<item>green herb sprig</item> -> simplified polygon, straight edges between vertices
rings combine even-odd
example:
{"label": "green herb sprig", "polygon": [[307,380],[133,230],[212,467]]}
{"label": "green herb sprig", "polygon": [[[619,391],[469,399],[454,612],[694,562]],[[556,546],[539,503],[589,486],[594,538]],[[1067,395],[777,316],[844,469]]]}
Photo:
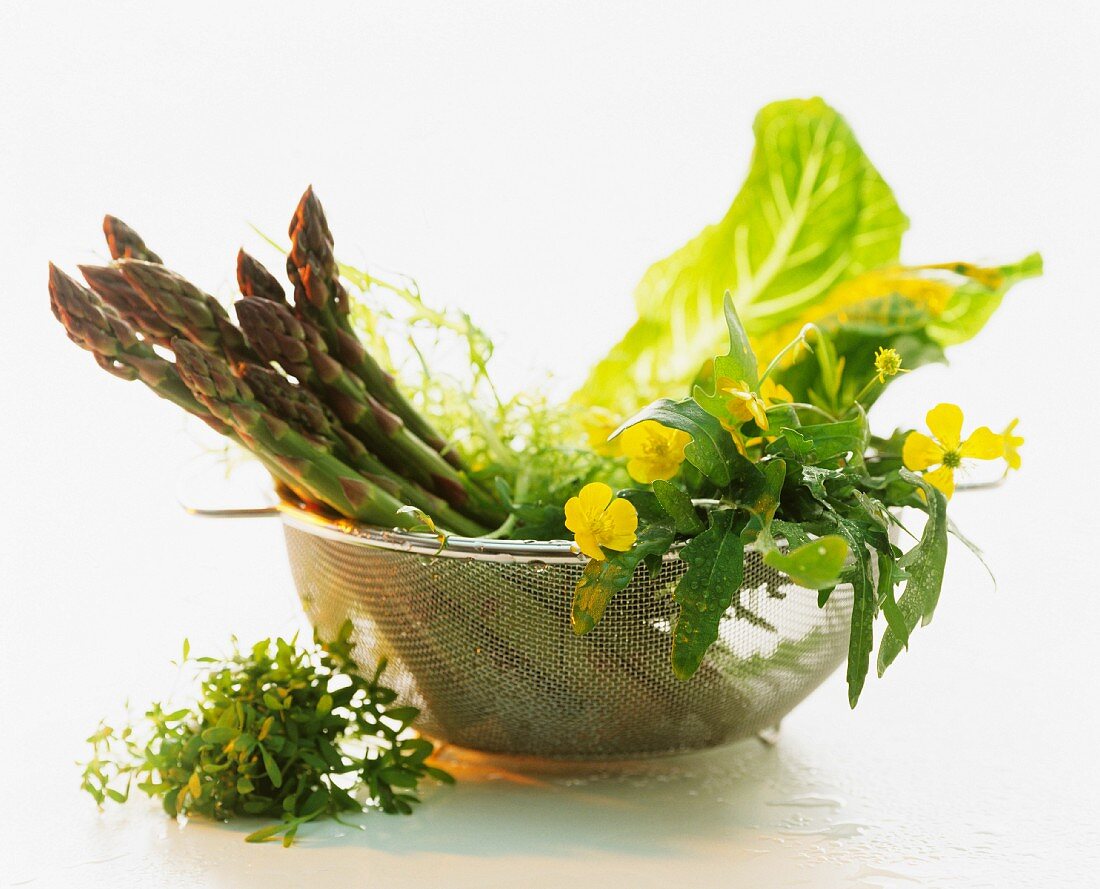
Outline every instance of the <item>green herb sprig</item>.
{"label": "green herb sprig", "polygon": [[[224,658],[192,657],[185,641],[181,667],[193,665],[200,673],[200,692],[194,705],[173,710],[154,702],[139,725],[117,729],[103,723],[88,740],[94,750],[83,771],[82,786],[101,805],[107,800],[126,802],[133,785],[151,797],[160,797],[169,816],[202,816],[224,821],[238,815],[280,819],[246,836],[248,842],[261,842],[281,836],[284,846],[291,844],[302,823],[374,807],[391,814],[410,814],[419,801],[418,788],[425,777],[453,784],[450,774],[428,763],[435,745],[408,732],[420,710],[399,704],[396,691],[381,684],[385,660],[370,674],[360,673],[352,657],[351,624],[346,622],[334,641],[301,648],[295,639],[264,639],[242,652],[234,639],[232,654]],[[364,791],[365,803],[353,795],[357,787]]]}

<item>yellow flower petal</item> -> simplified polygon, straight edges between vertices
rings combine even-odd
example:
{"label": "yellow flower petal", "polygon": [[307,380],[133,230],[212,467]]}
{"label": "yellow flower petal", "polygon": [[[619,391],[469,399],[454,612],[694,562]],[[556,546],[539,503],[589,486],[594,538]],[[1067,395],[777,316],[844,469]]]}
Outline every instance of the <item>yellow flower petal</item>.
{"label": "yellow flower petal", "polygon": [[642,484],[650,484],[656,480],[668,480],[675,476],[679,470],[680,463],[669,461],[656,461],[644,458],[633,458],[628,461],[627,470],[632,479]]}
{"label": "yellow flower petal", "polygon": [[1005,451],[1004,458],[1010,469],[1019,470],[1021,464],[1021,460],[1018,450],[1019,446],[1024,444],[1024,438],[1014,435],[1014,431],[1020,419],[1014,418],[1006,427],[1002,434],[1004,441]]}
{"label": "yellow flower petal", "polygon": [[747,403],[748,409],[756,423],[763,432],[769,430],[769,423],[764,402],[760,397],[752,397]]}
{"label": "yellow flower petal", "polygon": [[922,471],[933,465],[941,463],[944,455],[944,450],[932,439],[920,432],[911,432],[907,437],[904,443],[902,456],[904,464],[908,469],[915,471]]}
{"label": "yellow flower petal", "polygon": [[692,436],[680,430],[672,429],[667,431],[670,433],[669,438],[669,446],[670,456],[674,457],[678,462],[682,462],[685,458],[685,447],[692,442]]}
{"label": "yellow flower petal", "polygon": [[606,456],[618,456],[621,451],[621,438],[608,441],[609,436],[618,428],[619,421],[611,412],[602,408],[594,407],[588,411],[582,419],[582,423],[587,437],[589,447],[598,454]]}
{"label": "yellow flower petal", "polygon": [[989,428],[984,426],[975,430],[959,448],[960,457],[988,460],[999,459],[1005,455],[1005,446],[1003,436],[992,432]]}
{"label": "yellow flower petal", "polygon": [[580,504],[589,516],[595,515],[603,512],[611,501],[614,495],[612,488],[607,484],[600,482],[593,482],[584,486],[578,494]]}
{"label": "yellow flower petal", "polygon": [[583,554],[597,560],[602,561],[606,559],[606,555],[599,546],[595,535],[589,532],[579,532],[575,534],[575,542]]}
{"label": "yellow flower petal", "polygon": [[638,515],[635,506],[625,499],[620,498],[613,501],[604,514],[608,529],[600,541],[603,547],[622,552],[629,550],[634,544],[636,540],[636,531],[638,524]]}
{"label": "yellow flower petal", "polygon": [[565,516],[565,524],[567,529],[575,533],[582,533],[587,531],[589,524],[584,507],[581,502],[580,498],[575,496],[569,499],[566,503],[564,508]]}
{"label": "yellow flower petal", "polygon": [[760,394],[766,403],[771,402],[789,402],[793,401],[793,397],[789,390],[780,384],[777,384],[770,376],[760,385]]}
{"label": "yellow flower petal", "polygon": [[955,489],[954,476],[954,470],[943,465],[939,468],[924,475],[924,480],[944,493],[948,500],[951,498]]}
{"label": "yellow flower petal", "polygon": [[667,428],[655,421],[647,420],[628,428],[621,435],[623,453],[629,457],[627,469],[633,479],[646,485],[657,479],[667,480],[675,476],[685,457],[685,447],[691,440],[691,436],[679,430]]}
{"label": "yellow flower petal", "polygon": [[946,403],[941,403],[929,411],[926,417],[927,426],[944,450],[957,450],[959,446],[963,421],[963,412],[957,405]]}

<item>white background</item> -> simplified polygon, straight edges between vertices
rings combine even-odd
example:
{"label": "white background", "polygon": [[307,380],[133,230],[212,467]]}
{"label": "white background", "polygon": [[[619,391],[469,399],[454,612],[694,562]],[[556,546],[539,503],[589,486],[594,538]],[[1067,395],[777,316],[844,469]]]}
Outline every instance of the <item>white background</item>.
{"label": "white background", "polygon": [[[1097,708],[1096,369],[1100,128],[1095,4],[541,4],[222,4],[4,4],[0,17],[0,240],[4,250],[0,364],[4,458],[0,585],[0,885],[109,886],[516,885],[1082,886],[1096,878],[1099,723]],[[460,786],[435,793],[414,819],[362,818],[363,832],[317,826],[294,851],[243,845],[238,828],[175,826],[142,800],[100,817],[76,789],[83,737],[128,696],[139,704],[172,691],[171,659],[186,635],[197,649],[294,630],[300,622],[276,524],[190,520],[175,505],[176,482],[200,450],[173,408],[104,374],[67,340],[48,312],[45,267],[104,258],[98,221],[108,211],[132,223],[171,265],[219,295],[231,296],[234,251],[243,244],[270,259],[249,224],[281,236],[301,190],[312,181],[326,206],[340,255],[414,273],[430,300],[465,307],[498,337],[498,373],[516,385],[549,370],[566,389],[629,323],[631,289],[646,267],[723,214],[747,167],[752,115],[767,100],[821,94],[844,113],[913,222],[903,250],[906,261],[1013,260],[1041,248],[1048,274],[1015,290],[980,338],[952,353],[952,369],[928,368],[901,381],[875,413],[880,429],[915,424],[937,400],[958,401],[973,425],[1022,418],[1024,469],[1006,488],[953,501],[956,521],[983,545],[1001,583],[997,592],[957,546],[936,621],[850,714],[837,676],[789,718],[776,750],[747,745],[612,775],[511,777],[497,765],[459,763]]]}

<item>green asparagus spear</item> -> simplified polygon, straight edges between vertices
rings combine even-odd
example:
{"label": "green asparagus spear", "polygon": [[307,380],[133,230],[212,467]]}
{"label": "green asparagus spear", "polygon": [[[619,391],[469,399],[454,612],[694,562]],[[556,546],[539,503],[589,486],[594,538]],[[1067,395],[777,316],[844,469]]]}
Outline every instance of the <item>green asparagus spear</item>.
{"label": "green asparagus spear", "polygon": [[[70,339],[78,345],[92,352],[98,364],[113,375],[125,380],[139,380],[159,395],[201,419],[216,431],[238,443],[242,443],[230,427],[212,415],[205,405],[198,401],[181,379],[175,365],[163,358],[137,337],[132,326],[116,314],[93,293],[80,285],[51,264],[50,269],[51,306],[54,314],[66,329]],[[261,461],[277,481],[282,483],[307,504],[319,502],[276,465],[260,456]]]}
{"label": "green asparagus spear", "polygon": [[343,424],[362,438],[363,443],[394,471],[429,489],[465,515],[492,527],[504,520],[504,515],[498,504],[471,481],[404,427],[403,422],[372,397],[360,379],[329,353],[323,337],[313,325],[294,316],[287,306],[269,300],[250,298],[239,301],[235,306],[238,318],[249,340],[263,359],[276,363],[324,399]]}
{"label": "green asparagus spear", "polygon": [[148,248],[140,236],[125,223],[113,216],[107,214],[103,221],[103,228],[112,258],[116,260],[134,258],[162,265],[163,260],[155,253]]}
{"label": "green asparagus spear", "polygon": [[349,317],[349,299],[340,279],[333,251],[333,240],[322,206],[310,186],[301,198],[290,227],[291,248],[287,261],[288,275],[294,286],[295,312],[302,318],[311,322],[323,335],[331,353],[361,379],[372,396],[403,420],[409,430],[431,447],[443,454],[452,465],[459,469],[465,468],[459,455],[401,393],[393,377],[384,370],[364,348],[355,333]]}
{"label": "green asparagus spear", "polygon": [[82,286],[51,263],[49,271],[49,288],[53,314],[61,322],[72,341],[92,353],[100,366],[120,379],[141,381],[159,395],[204,420],[219,432],[227,432],[228,428],[195,399],[181,380],[174,365],[159,355],[136,335],[134,328],[100,300],[96,294]]}
{"label": "green asparagus spear", "polygon": [[234,375],[230,367],[221,357],[206,351],[184,338],[176,338],[173,342],[180,376],[196,398],[205,405],[214,416],[231,427],[249,448],[268,458],[300,486],[345,517],[386,527],[415,527],[418,521],[412,516],[400,512],[401,503],[381,488],[329,453],[321,443],[296,431],[290,424],[271,413],[253,394],[248,384]]}
{"label": "green asparagus spear", "polygon": [[258,366],[241,364],[234,369],[250,388],[255,398],[276,415],[290,423],[298,431],[325,445],[331,454],[350,466],[403,502],[418,508],[433,518],[439,526],[458,534],[474,537],[484,534],[488,529],[463,516],[449,506],[443,499],[430,494],[421,487],[391,471],[341,425],[339,420],[313,393],[271,369]]}
{"label": "green asparagus spear", "polygon": [[238,252],[237,263],[237,278],[240,291],[243,296],[263,298],[286,304],[286,294],[278,280],[257,260],[248,254],[243,249]]}
{"label": "green asparagus spear", "polygon": [[248,345],[240,331],[234,326],[225,309],[214,297],[203,292],[181,276],[158,264],[136,259],[125,259],[117,261],[117,266],[130,284],[174,331],[206,350],[223,354],[231,360],[258,362],[259,358]]}
{"label": "green asparagus spear", "polygon": [[167,347],[175,332],[170,325],[166,324],[129,283],[118,269],[108,267],[81,265],[79,269],[92,290],[124,320],[141,334],[146,341]]}

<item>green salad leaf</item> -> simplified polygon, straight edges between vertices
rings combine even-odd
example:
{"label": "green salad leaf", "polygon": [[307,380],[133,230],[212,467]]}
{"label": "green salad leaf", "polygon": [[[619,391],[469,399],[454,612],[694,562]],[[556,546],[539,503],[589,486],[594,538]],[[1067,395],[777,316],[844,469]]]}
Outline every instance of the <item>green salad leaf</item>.
{"label": "green salad leaf", "polygon": [[739,590],[744,570],[744,550],[737,521],[737,514],[732,510],[716,510],[710,514],[709,528],[690,540],[681,553],[681,558],[689,567],[676,586],[674,595],[681,608],[673,632],[671,660],[674,673],[679,679],[689,679],[698,669],[707,650],[718,637],[721,619]]}
{"label": "green salad leaf", "polygon": [[948,544],[947,502],[945,496],[920,476],[903,469],[898,472],[902,478],[922,491],[927,504],[928,519],[918,544],[898,560],[897,567],[906,580],[906,588],[896,602],[907,631],[901,635],[888,626],[880,643],[878,657],[878,672],[881,676],[907,644],[909,636],[919,623],[926,624],[930,622],[939,599],[946,563]]}
{"label": "green salad leaf", "polygon": [[723,219],[647,270],[634,295],[638,320],[595,368],[573,399],[625,413],[652,399],[685,391],[705,358],[718,352],[726,333],[722,298],[727,290],[750,335],[756,337],[794,319],[840,281],[897,259],[901,236],[909,223],[885,182],[859,146],[851,129],[836,111],[819,98],[771,103],[759,112],[754,125],[755,145],[748,178]]}

